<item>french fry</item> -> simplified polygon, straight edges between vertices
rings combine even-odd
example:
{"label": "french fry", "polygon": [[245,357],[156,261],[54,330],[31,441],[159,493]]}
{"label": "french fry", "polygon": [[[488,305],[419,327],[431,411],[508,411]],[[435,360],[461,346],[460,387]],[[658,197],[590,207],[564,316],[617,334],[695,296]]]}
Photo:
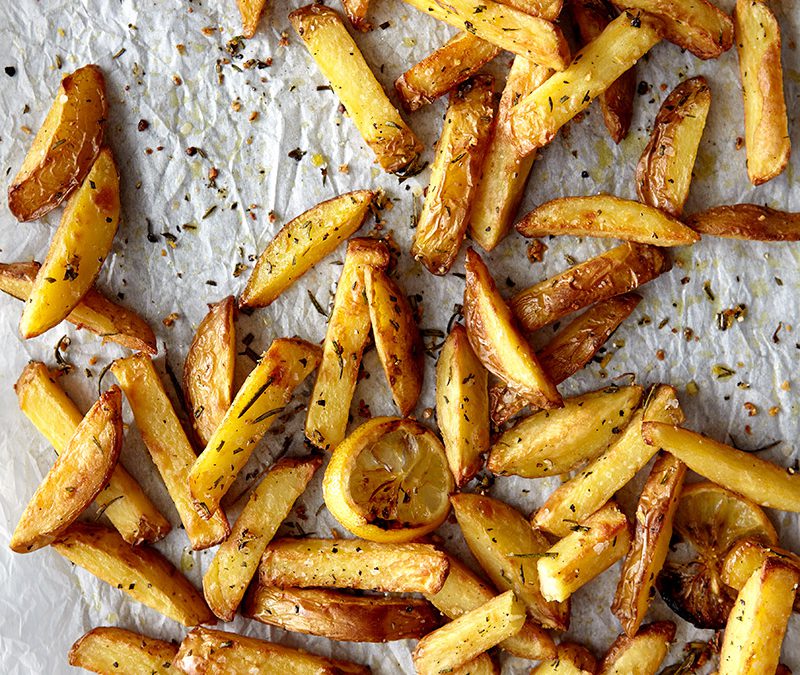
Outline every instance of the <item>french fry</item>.
{"label": "french fry", "polygon": [[17,553],[31,552],[51,543],[85,510],[107,484],[118,459],[122,444],[122,397],[118,387],[113,386],[100,397],[77,426],[73,435],[39,486],[22,514],[8,546]]}
{"label": "french fry", "polygon": [[259,570],[259,582],[267,586],[288,587],[331,587],[403,593],[435,593],[440,590],[447,576],[448,557],[430,545],[413,543],[385,544],[356,539],[322,539],[309,537],[301,539],[279,539],[269,544],[262,558]]}
{"label": "french fry", "polygon": [[641,401],[643,389],[637,386],[607,388],[564,400],[564,407],[553,411],[542,411],[524,419],[502,434],[492,447],[486,467],[495,474],[506,475],[511,474],[531,478],[568,473],[582,463],[596,458],[620,435]]}
{"label": "french fry", "polygon": [[668,652],[670,644],[675,638],[676,626],[672,621],[660,621],[645,625],[633,636],[622,634],[614,642],[605,656],[598,671],[599,675],[628,675],[635,672],[639,675],[656,675],[659,671],[660,666]]}
{"label": "french fry", "polygon": [[507,638],[519,632],[525,621],[525,608],[515,597],[513,591],[507,591],[473,610],[464,613],[460,617],[430,633],[420,640],[412,656],[416,672],[420,675],[432,675],[451,671],[476,658]]}
{"label": "french fry", "polygon": [[280,525],[290,512],[295,501],[302,494],[321,463],[321,457],[303,459],[283,459],[274,465],[255,488],[231,530],[231,534],[217,551],[203,578],[203,589],[207,603],[216,616],[225,621],[232,620],[250,582],[257,570],[261,556]]}
{"label": "french fry", "polygon": [[418,220],[411,252],[432,274],[443,275],[450,270],[460,250],[467,228],[470,210],[479,178],[494,119],[493,90],[493,78],[487,75],[478,75],[463,83],[451,93],[441,135],[438,142],[430,180],[422,210]]}
{"label": "french fry", "polygon": [[26,339],[38,336],[59,323],[69,315],[93,285],[103,263],[110,250],[118,226],[120,212],[118,172],[111,152],[107,147],[102,149],[83,183],[68,201],[58,228],[53,236],[47,256],[36,277],[25,305],[20,322],[20,333]]}
{"label": "french fry", "polygon": [[[90,288],[66,319],[79,329],[84,328],[101,337],[103,342],[111,341],[133,350],[146,352],[153,355],[157,353],[156,341],[152,330],[138,314],[113,302],[94,288]],[[22,301],[27,301],[33,287],[35,278],[41,266],[37,261],[23,263],[0,263],[0,290]]]}
{"label": "french fry", "polygon": [[623,565],[611,610],[620,622],[626,634],[632,637],[637,633],[651,603],[655,581],[664,564],[668,551],[676,513],[687,466],[667,453],[660,453],[641,492],[636,512],[634,541]]}
{"label": "french fry", "polygon": [[689,193],[694,165],[712,99],[710,87],[704,77],[698,76],[683,81],[664,100],[655,119],[651,136],[636,168],[636,183],[638,198],[644,203],[659,209],[677,218],[681,216]]}
{"label": "french fry", "polygon": [[348,19],[353,27],[360,31],[365,32],[372,30],[373,26],[367,19],[367,15],[369,8],[370,0],[342,0],[342,5]]}
{"label": "french fry", "polygon": [[323,347],[323,356],[317,372],[317,378],[309,404],[305,427],[305,433],[308,440],[321,449],[332,450],[343,440],[346,432],[350,406],[357,381],[361,358],[368,339],[371,325],[368,305],[366,300],[364,276],[367,268],[383,270],[389,265],[389,254],[387,246],[381,241],[357,237],[348,243],[347,252],[338,285]]}
{"label": "french fry", "polygon": [[320,203],[293,219],[281,229],[261,254],[244,291],[239,300],[240,307],[265,307],[272,303],[279,295],[316,264],[336,249],[340,243],[348,238],[360,228],[366,218],[376,193],[369,190],[357,190]]}
{"label": "french fry", "polygon": [[729,206],[718,206],[690,216],[686,220],[688,225],[702,234],[736,239],[764,241],[800,241],[800,213],[792,213],[773,209],[757,204],[738,204]]}
{"label": "french fry", "polygon": [[550,548],[548,540],[538,531],[533,528],[518,511],[505,503],[489,497],[466,493],[461,493],[451,497],[451,503],[465,539],[473,554],[497,588],[503,590],[513,590],[526,607],[529,616],[546,628],[567,630],[569,622],[569,603],[550,602],[545,599],[540,590],[536,559]]}
{"label": "french fry", "polygon": [[527,155],[548,143],[564,125],[589,106],[592,100],[605,91],[660,40],[660,27],[658,21],[644,12],[626,11],[611,22],[598,37],[580,51],[567,69],[555,74],[521,101],[511,112],[511,129],[520,155]]}
{"label": "french fry", "polygon": [[194,509],[189,488],[189,472],[196,457],[149,356],[142,354],[137,354],[114,362],[110,369],[117,379],[132,410],[137,427],[173,501],[193,549],[200,550],[224,541],[231,531],[223,511],[216,512],[210,520],[204,520]]}
{"label": "french fry", "polygon": [[734,16],[736,41],[744,100],[745,126],[745,140],[747,152],[747,167],[749,178],[754,185],[760,185],[781,174],[788,164],[791,149],[786,106],[783,87],[783,73],[781,63],[781,36],[780,27],[768,4],[759,0],[737,0]]}
{"label": "french fry", "polygon": [[642,426],[642,436],[645,442],[665,450],[685,463],[689,468],[702,476],[747,498],[759,505],[791,512],[800,512],[800,474],[791,472],[785,468],[678,426],[659,420],[645,422]]}
{"label": "french fry", "polygon": [[515,227],[524,237],[541,237],[551,235],[567,235],[585,237],[616,238],[663,247],[690,245],[701,239],[696,232],[657,209],[635,201],[622,199],[608,194],[601,194],[596,196],[559,198],[541,205],[526,215]]}
{"label": "french fry", "polygon": [[237,0],[237,4],[242,18],[242,36],[248,39],[254,37],[263,11],[266,4],[266,0]]}
{"label": "french fry", "polygon": [[[63,453],[84,417],[43,363],[34,361],[27,365],[14,386],[21,409],[32,423],[52,445],[57,454]],[[170,531],[170,524],[145,494],[137,481],[118,463],[114,468],[108,483],[94,500],[98,515],[104,514],[130,545],[158,541]]]}
{"label": "french fry", "polygon": [[524,330],[530,333],[558,320],[571,313],[595,303],[633,290],[639,286],[650,281],[671,268],[671,262],[664,252],[655,247],[632,243],[625,243],[617,247],[517,293],[510,301],[510,307]]}
{"label": "french fry", "polygon": [[654,455],[656,449],[645,442],[642,430],[643,421],[660,420],[680,423],[683,417],[675,389],[667,385],[657,385],[650,393],[644,407],[637,412],[614,444],[599,457],[580,471],[576,476],[560,486],[533,515],[531,520],[534,526],[560,537],[568,535],[576,521],[581,522],[604,505],[614,494],[631,480],[634,476]]}
{"label": "french fry", "polygon": [[391,103],[335,10],[321,5],[308,5],[290,13],[289,18],[298,35],[302,38],[323,75],[327,78],[364,140],[374,152],[381,167],[389,173],[401,173],[414,166],[424,147]]}
{"label": "french fry", "polygon": [[[788,564],[793,566],[800,572],[800,556],[792,552],[773,546],[768,546],[753,539],[743,539],[736,542],[728,552],[723,563],[722,576],[724,583],[738,592],[742,589],[751,575],[759,569],[768,558],[777,558]],[[800,594],[795,596],[794,611],[800,613]]]}
{"label": "french fry", "polygon": [[594,675],[597,665],[595,657],[584,647],[578,643],[562,642],[557,646],[557,656],[540,664],[531,671],[530,675]]}
{"label": "french fry", "polygon": [[173,643],[148,637],[125,629],[112,627],[97,627],[87,632],[72,645],[68,655],[68,661],[71,666],[82,668],[103,675],[113,672],[130,673],[148,673],[152,675],[172,675],[171,664],[178,650],[178,645]]}
{"label": "french fry", "polygon": [[203,451],[195,460],[188,474],[189,489],[196,509],[205,519],[220,511],[220,502],[268,429],[290,401],[294,391],[320,363],[321,351],[318,347],[298,338],[275,339],[240,388],[222,420]]}
{"label": "french fry", "polygon": [[499,55],[502,49],[468,32],[459,32],[441,47],[403,73],[395,82],[395,88],[405,109],[410,112],[416,111],[454,89],[479,71],[481,67]]}
{"label": "french fry", "polygon": [[75,522],[52,545],[55,550],[71,562],[85,569],[104,582],[123,591],[137,601],[186,626],[193,626],[203,623],[214,623],[214,617],[198,591],[170,562],[154,549],[143,546],[134,547],[126,543],[115,531],[96,524]]}
{"label": "french fry", "polygon": [[563,5],[563,0],[499,0],[506,5],[515,8],[524,13],[542,18],[553,22],[557,21],[561,13]]}
{"label": "french fry", "polygon": [[499,669],[488,653],[483,653],[476,658],[450,671],[451,675],[500,675]]}

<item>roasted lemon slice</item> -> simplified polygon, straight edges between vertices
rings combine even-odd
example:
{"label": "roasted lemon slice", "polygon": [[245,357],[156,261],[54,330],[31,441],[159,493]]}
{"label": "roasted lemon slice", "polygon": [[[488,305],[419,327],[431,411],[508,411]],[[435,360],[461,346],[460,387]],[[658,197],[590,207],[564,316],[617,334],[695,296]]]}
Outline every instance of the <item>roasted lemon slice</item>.
{"label": "roasted lemon slice", "polygon": [[432,431],[414,420],[394,417],[380,417],[369,420],[344,439],[334,450],[324,478],[323,487],[325,504],[336,519],[354,535],[371,541],[396,543],[414,540],[438,527],[446,518],[450,509],[449,496],[454,488],[454,481],[448,466],[442,443]]}
{"label": "roasted lemon slice", "polygon": [[724,628],[737,593],[725,585],[722,579],[722,567],[726,554],[737,541],[748,536],[763,544],[770,545],[777,543],[777,533],[761,507],[712,482],[701,482],[684,487],[674,522],[674,547],[657,580],[657,587],[663,599],[678,615],[700,628]]}

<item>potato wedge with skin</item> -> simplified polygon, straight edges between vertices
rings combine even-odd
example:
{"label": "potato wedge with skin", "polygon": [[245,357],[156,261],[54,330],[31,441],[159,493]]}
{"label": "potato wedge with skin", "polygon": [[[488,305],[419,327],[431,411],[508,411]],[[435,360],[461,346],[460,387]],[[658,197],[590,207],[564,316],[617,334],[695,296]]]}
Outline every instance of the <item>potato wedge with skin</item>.
{"label": "potato wedge with skin", "polygon": [[419,639],[441,625],[441,617],[427,601],[415,598],[376,596],[359,596],[334,590],[310,588],[287,588],[283,589],[256,584],[248,594],[243,614],[262,623],[294,632],[326,637],[330,639],[341,641],[376,643],[406,639]]}
{"label": "potato wedge with skin", "polygon": [[41,217],[54,208],[81,184],[89,172],[101,148],[108,111],[104,78],[99,66],[91,64],[80,68],[63,78],[52,106],[35,137],[19,171],[8,188],[9,209],[19,221],[29,221]]}
{"label": "potato wedge with skin", "polygon": [[634,521],[635,529],[634,540],[623,565],[612,606],[612,610],[628,636],[634,636],[639,629],[653,598],[655,581],[664,564],[672,535],[673,525],[686,472],[686,465],[667,453],[659,453],[655,463],[641,492]]}
{"label": "potato wedge with skin", "polygon": [[478,657],[505,639],[519,632],[525,621],[525,608],[515,597],[513,591],[507,591],[473,610],[466,612],[456,619],[433,631],[420,640],[412,656],[416,672],[420,675],[435,675],[455,669]]}
{"label": "potato wedge with skin", "polygon": [[274,341],[248,376],[203,451],[195,460],[188,474],[188,483],[194,505],[200,515],[207,519],[220,510],[220,502],[271,425],[291,400],[294,391],[318,366],[321,356],[321,348],[298,338],[279,338]]}
{"label": "potato wedge with skin", "polygon": [[[753,539],[743,539],[732,546],[725,558],[722,570],[722,578],[725,584],[737,591],[741,590],[752,574],[759,569],[768,558],[777,558],[793,566],[800,572],[800,556],[790,551],[773,546],[768,546]],[[800,613],[800,594],[795,596],[794,611]]]}
{"label": "potato wedge with skin", "polygon": [[418,219],[411,254],[433,274],[443,275],[449,272],[460,250],[468,225],[471,206],[481,171],[494,119],[493,78],[487,75],[478,75],[463,83],[451,93],[441,135],[438,141],[429,184],[421,213]]}
{"label": "potato wedge with skin", "polygon": [[614,444],[594,461],[586,466],[574,477],[560,486],[532,516],[531,520],[534,526],[560,537],[568,535],[576,521],[582,521],[604,505],[614,494],[631,480],[635,475],[655,455],[655,449],[646,443],[642,431],[643,421],[653,420],[679,422],[684,418],[680,407],[675,389],[668,385],[656,385],[651,391],[643,408],[637,412]]}
{"label": "potato wedge with skin", "polygon": [[152,675],[169,675],[175,671],[171,668],[172,662],[178,650],[177,644],[145,636],[125,629],[112,627],[97,627],[87,632],[72,645],[68,655],[69,665],[104,675],[111,672],[134,673],[148,673]]}
{"label": "potato wedge with skin", "polygon": [[638,675],[656,675],[669,650],[670,643],[675,639],[676,625],[670,621],[660,621],[645,625],[633,636],[622,634],[614,642],[605,656],[598,671],[599,675],[629,675],[634,672]]}
{"label": "potato wedge with skin", "polygon": [[368,21],[367,16],[370,4],[370,0],[342,0],[342,6],[347,17],[353,27],[362,32],[367,32],[373,29],[373,25]]}
{"label": "potato wedge with skin", "polygon": [[533,478],[567,473],[586,461],[594,459],[605,450],[623,430],[641,401],[643,390],[640,386],[606,388],[575,397],[564,399],[564,407],[553,411],[541,411],[524,419],[502,434],[492,447],[486,467],[495,474],[506,475],[510,474]]}
{"label": "potato wedge with skin", "polygon": [[305,427],[305,433],[308,440],[321,449],[333,450],[345,437],[350,407],[357,380],[362,354],[368,340],[371,326],[370,315],[365,293],[364,275],[367,268],[385,270],[389,263],[389,250],[382,241],[357,237],[349,242],[331,313],[323,346],[323,356],[317,372],[317,377],[308,408]]}
{"label": "potato wedge with skin", "polygon": [[356,539],[322,539],[309,537],[302,539],[279,539],[269,544],[262,558],[259,570],[259,581],[264,585],[282,587],[330,587],[402,593],[435,593],[440,590],[447,576],[448,557],[430,545],[414,543],[386,544]]}
{"label": "potato wedge with skin", "polygon": [[569,622],[569,603],[548,602],[541,593],[536,562],[538,557],[546,552],[550,545],[547,539],[538,531],[534,529],[517,510],[505,503],[489,497],[466,493],[451,496],[451,501],[458,522],[468,546],[477,560],[498,589],[513,590],[526,607],[529,616],[546,628],[567,630]]}
{"label": "potato wedge with skin", "polygon": [[99,398],[76,428],[75,432],[39,486],[22,514],[9,543],[9,548],[18,553],[25,553],[37,550],[53,542],[89,505],[107,484],[118,459],[122,444],[122,434],[121,391],[114,385]]}
{"label": "potato wedge with skin", "polygon": [[626,11],[611,22],[596,39],[578,52],[567,69],[555,74],[520,102],[511,113],[511,127],[518,151],[524,156],[549,143],[563,126],[588,107],[592,100],[604,92],[660,40],[660,27],[657,20],[643,12]]}
{"label": "potato wedge with skin", "polygon": [[265,307],[272,303],[279,295],[316,264],[336,249],[340,243],[356,232],[362,225],[376,196],[375,192],[368,190],[357,190],[320,203],[293,219],[280,230],[260,255],[246,287],[239,300],[239,307]]}
{"label": "potato wedge with skin", "polygon": [[466,257],[466,276],[464,298],[464,313],[467,335],[475,353],[486,368],[504,381],[531,404],[547,409],[560,407],[563,403],[558,390],[541,367],[532,348],[520,332],[509,307],[498,292],[495,282],[480,256],[470,247]]}
{"label": "potato wedge with skin", "polygon": [[334,10],[321,5],[308,5],[290,13],[289,19],[297,33],[305,43],[321,72],[328,80],[364,140],[374,152],[381,167],[389,173],[401,173],[414,166],[424,147],[389,100],[357,46],[347,31],[338,13]]}
{"label": "potato wedge with skin", "polygon": [[223,418],[233,399],[234,374],[236,355],[236,341],[234,317],[236,301],[230,296],[221,301],[209,306],[209,311],[198,327],[187,354],[183,372],[183,392],[191,414],[193,427],[199,441],[205,446]]}
{"label": "potato wedge with skin", "polygon": [[403,73],[395,82],[395,88],[405,109],[409,112],[413,112],[430,103],[452,90],[478,72],[481,67],[499,55],[502,49],[468,32],[460,32],[438,49]]}
{"label": "potato wedge with skin", "polygon": [[84,182],[67,203],[58,228],[53,236],[47,256],[37,276],[24,307],[20,323],[20,333],[26,339],[40,335],[65,319],[75,308],[93,285],[103,263],[110,250],[119,222],[120,210],[118,173],[110,148],[103,148]]}
{"label": "potato wedge with skin", "polygon": [[236,0],[242,20],[242,36],[248,39],[254,37],[267,0]]}
{"label": "potato wedge with skin", "polygon": [[110,370],[117,379],[133,412],[135,422],[151,457],[163,480],[185,529],[193,550],[201,550],[224,541],[230,532],[228,521],[221,510],[206,521],[194,509],[188,482],[189,473],[196,456],[149,356],[140,353],[114,362]]}
{"label": "potato wedge with skin", "polygon": [[757,241],[800,241],[800,214],[782,211],[756,204],[737,204],[728,206],[717,206],[690,216],[686,220],[687,225],[705,235]]}
{"label": "potato wedge with skin", "polygon": [[686,463],[689,468],[704,477],[760,505],[784,511],[800,512],[800,474],[791,473],[785,468],[678,426],[658,420],[643,422],[642,435],[644,441],[654,447],[659,447]]}
{"label": "potato wedge with skin", "polygon": [[530,675],[594,675],[596,668],[596,659],[586,648],[579,644],[567,642],[561,642],[557,648],[557,656],[550,660],[545,661],[532,669]]}
{"label": "potato wedge with skin", "polygon": [[683,81],[664,100],[655,119],[651,136],[636,168],[636,186],[639,199],[644,203],[659,209],[676,218],[680,217],[689,193],[693,169],[712,99],[711,91],[704,77],[698,76]]}
{"label": "potato wedge with skin", "polygon": [[655,247],[627,242],[596,257],[567,269],[563,272],[519,292],[508,303],[524,331],[531,333],[568,315],[592,304],[633,290],[639,286],[650,281],[671,268],[671,262],[664,252]]}
{"label": "potato wedge with skin", "polygon": [[261,556],[280,525],[290,512],[297,498],[303,493],[322,461],[318,456],[305,459],[283,459],[276,463],[253,490],[244,508],[233,526],[229,537],[218,549],[203,577],[203,587],[205,598],[215,615],[224,621],[232,620],[250,582],[256,573]]}
{"label": "potato wedge with skin", "polygon": [[51,546],[69,561],[83,568],[104,582],[123,591],[137,601],[186,626],[193,626],[203,623],[213,623],[215,619],[199,592],[173,565],[156,550],[145,546],[130,546],[114,531],[99,525],[81,522],[75,522]]}

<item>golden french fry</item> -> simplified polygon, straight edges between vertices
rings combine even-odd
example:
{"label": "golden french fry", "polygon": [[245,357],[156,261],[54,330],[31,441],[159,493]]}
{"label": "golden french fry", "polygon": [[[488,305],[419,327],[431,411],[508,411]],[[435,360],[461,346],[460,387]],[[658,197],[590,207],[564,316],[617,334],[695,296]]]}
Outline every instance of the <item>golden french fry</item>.
{"label": "golden french fry", "polygon": [[266,0],[237,0],[237,4],[239,9],[242,21],[242,30],[241,35],[245,38],[252,38],[255,34],[263,11],[266,4]]}
{"label": "golden french fry", "polygon": [[614,642],[605,656],[598,671],[599,675],[628,675],[635,672],[639,675],[656,675],[659,671],[661,664],[668,652],[670,644],[675,638],[676,625],[670,621],[660,621],[645,625],[633,636],[622,634]]}
{"label": "golden french fry", "polygon": [[352,26],[360,31],[365,32],[372,30],[373,26],[367,19],[367,15],[369,8],[370,0],[342,0],[342,6]]}
{"label": "golden french fry", "polygon": [[450,671],[450,675],[500,675],[500,670],[492,658],[488,653],[483,653],[476,658]]}
{"label": "golden french fry", "polygon": [[561,13],[563,5],[563,0],[498,0],[503,4],[512,7],[532,16],[536,16],[551,21],[556,21]]}
{"label": "golden french fry", "polygon": [[127,673],[148,673],[152,675],[172,675],[171,664],[178,650],[178,644],[152,638],[120,628],[110,627],[97,627],[87,632],[72,645],[68,655],[68,661],[70,665],[88,670],[103,675],[114,672]]}
{"label": "golden french fry", "polygon": [[714,207],[688,217],[686,221],[688,225],[702,234],[746,240],[769,241],[800,241],[800,214],[781,211],[757,204],[738,204],[736,205]]}
{"label": "golden french fry", "polygon": [[[745,538],[736,542],[726,555],[722,570],[722,579],[726,585],[737,591],[741,590],[752,574],[760,568],[767,558],[776,557],[800,570],[800,556],[790,551],[769,545],[751,538]],[[800,613],[800,593],[795,597],[794,611]]]}
{"label": "golden french fry", "polygon": [[557,646],[557,654],[553,659],[544,661],[532,670],[530,675],[594,675],[597,665],[595,657],[583,646],[577,643],[563,642]]}

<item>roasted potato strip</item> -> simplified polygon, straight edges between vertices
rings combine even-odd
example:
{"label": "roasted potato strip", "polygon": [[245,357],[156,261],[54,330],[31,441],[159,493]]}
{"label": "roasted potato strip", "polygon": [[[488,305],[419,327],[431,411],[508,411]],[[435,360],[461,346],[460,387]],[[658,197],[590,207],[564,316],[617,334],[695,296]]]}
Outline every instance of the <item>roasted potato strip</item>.
{"label": "roasted potato strip", "polygon": [[375,154],[379,163],[384,170],[391,173],[401,173],[414,165],[423,149],[421,143],[391,103],[335,10],[317,4],[305,6],[290,13],[289,18],[293,26],[305,43],[321,72],[329,81],[359,132]]}
{"label": "roasted potato strip", "polygon": [[660,666],[668,652],[670,644],[675,638],[676,625],[670,621],[659,621],[644,626],[633,636],[622,634],[614,642],[605,656],[598,671],[599,675],[628,675],[635,672],[639,675],[656,675],[659,671]]}
{"label": "roasted potato strip", "polygon": [[240,307],[264,307],[269,305],[285,290],[317,263],[336,249],[340,243],[348,238],[360,228],[367,216],[375,195],[373,191],[357,190],[320,203],[293,219],[281,229],[261,254],[239,302]]}
{"label": "roasted potato strip", "polygon": [[467,228],[470,210],[480,176],[494,118],[493,91],[493,79],[486,75],[479,75],[463,83],[452,93],[439,140],[423,207],[418,220],[411,252],[432,274],[443,275],[450,270],[460,250]]}
{"label": "roasted potato strip", "polygon": [[86,633],[73,644],[68,655],[68,664],[104,675],[111,672],[132,673],[148,673],[152,675],[170,675],[175,671],[171,669],[172,662],[178,650],[178,645],[173,643],[148,637],[125,629],[112,627],[97,627]]}
{"label": "roasted potato strip", "polygon": [[540,664],[531,671],[530,675],[594,675],[597,665],[595,657],[583,645],[567,642],[561,642],[557,648],[557,656]]}
{"label": "roasted potato strip", "polygon": [[237,4],[242,18],[242,36],[247,39],[254,37],[267,0],[237,0]]}
{"label": "roasted potato strip", "polygon": [[[773,546],[769,546],[754,539],[749,538],[741,540],[734,544],[725,557],[722,572],[722,578],[725,584],[739,592],[753,573],[757,571],[768,558],[775,557],[795,567],[800,571],[800,556],[792,552]],[[800,613],[800,594],[795,596],[794,611]]]}
{"label": "roasted potato strip", "polygon": [[370,31],[373,27],[367,18],[370,2],[370,0],[342,0],[342,5],[345,13],[352,26],[358,30],[364,32]]}
{"label": "roasted potato strip", "polygon": [[738,204],[736,205],[714,207],[688,217],[686,221],[688,225],[702,234],[746,240],[769,241],[800,241],[800,213],[792,213],[773,209],[756,204]]}
{"label": "roasted potato strip", "polygon": [[114,531],[99,525],[77,522],[67,529],[52,546],[65,558],[88,571],[104,582],[127,593],[135,600],[186,626],[193,626],[203,623],[214,623],[214,618],[200,594],[192,585],[170,562],[154,549],[143,546],[134,547],[128,544]]}
{"label": "roasted potato strip", "polygon": [[53,104],[35,137],[18,173],[12,181],[8,190],[9,209],[18,220],[27,221],[41,217],[54,208],[82,184],[100,151],[108,112],[104,78],[99,66],[87,64],[62,79]]}
{"label": "roasted potato strip", "polygon": [[498,0],[503,4],[507,5],[527,14],[545,19],[549,21],[556,21],[561,13],[563,5],[563,0]]}
{"label": "roasted potato strip", "polygon": [[476,658],[450,671],[450,675],[500,675],[500,670],[489,654],[490,653],[483,653]]}
{"label": "roasted potato strip", "polygon": [[210,520],[205,520],[195,511],[189,488],[189,473],[196,456],[149,356],[141,354],[115,361],[110,369],[119,382],[132,410],[137,427],[173,501],[193,549],[198,550],[210,547],[226,539],[230,531],[227,519],[222,511],[216,512]]}
{"label": "roasted potato strip", "polygon": [[636,171],[636,184],[638,197],[644,203],[661,210],[677,218],[681,216],[689,193],[694,165],[712,99],[710,87],[704,77],[698,76],[681,82],[664,100],[655,119],[650,139],[639,161]]}

